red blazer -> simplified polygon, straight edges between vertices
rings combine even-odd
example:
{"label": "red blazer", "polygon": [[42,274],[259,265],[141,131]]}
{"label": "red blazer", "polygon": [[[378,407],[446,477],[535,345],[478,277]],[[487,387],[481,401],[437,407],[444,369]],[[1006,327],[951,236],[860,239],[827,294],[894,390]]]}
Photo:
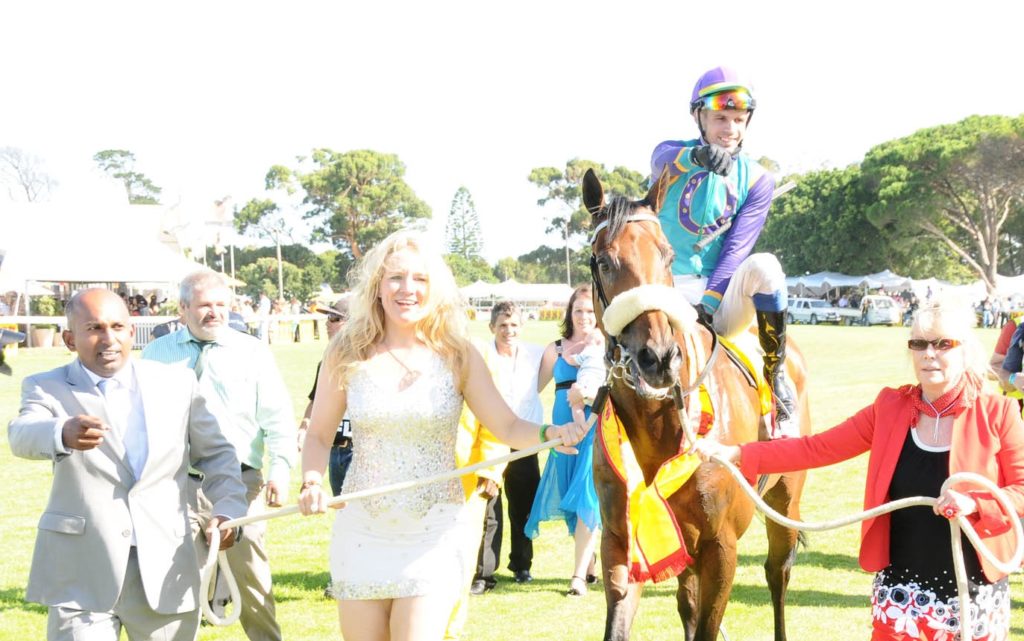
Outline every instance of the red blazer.
{"label": "red blazer", "polygon": [[[916,393],[915,386],[906,385],[898,389],[886,388],[880,392],[874,403],[830,430],[806,437],[745,444],[741,449],[741,469],[751,484],[759,473],[777,473],[825,466],[852,458],[870,450],[863,508],[870,509],[889,501],[889,488],[896,464],[915,415],[912,395]],[[955,418],[950,453],[949,473],[974,472],[986,477],[1008,492],[1018,514],[1024,514],[1024,425],[1015,400],[983,392],[973,404]],[[1014,539],[1009,519],[989,492],[973,487],[968,493],[978,502],[978,511],[967,518],[997,557],[1006,560],[1013,552]],[[890,516],[886,514],[863,522],[859,563],[864,570],[875,573],[889,565]],[[984,574],[991,582],[1001,579],[1004,575],[981,559]]]}

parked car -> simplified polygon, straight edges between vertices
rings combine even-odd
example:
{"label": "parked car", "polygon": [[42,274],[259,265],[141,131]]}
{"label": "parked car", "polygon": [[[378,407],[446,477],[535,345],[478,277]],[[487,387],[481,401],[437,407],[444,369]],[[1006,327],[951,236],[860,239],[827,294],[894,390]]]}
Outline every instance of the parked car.
{"label": "parked car", "polygon": [[825,323],[839,323],[843,320],[839,309],[833,306],[827,301],[819,299],[803,298],[796,298],[789,301],[787,321],[791,324],[795,322],[812,324]]}
{"label": "parked car", "polygon": [[900,325],[902,321],[902,308],[895,300],[888,296],[880,295],[866,295],[861,301],[861,322],[865,325],[875,325],[879,324],[892,325]]}

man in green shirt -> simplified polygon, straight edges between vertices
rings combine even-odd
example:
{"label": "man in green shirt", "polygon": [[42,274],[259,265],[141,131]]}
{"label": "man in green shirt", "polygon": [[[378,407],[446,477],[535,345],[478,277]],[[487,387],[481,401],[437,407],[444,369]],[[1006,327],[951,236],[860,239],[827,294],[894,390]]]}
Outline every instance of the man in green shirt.
{"label": "man in green shirt", "polygon": [[[246,487],[250,515],[263,512],[261,493],[265,494],[266,505],[276,507],[286,501],[290,470],[294,462],[296,433],[292,402],[269,348],[259,340],[230,328],[227,322],[233,293],[222,276],[214,271],[200,271],[188,276],[181,282],[179,304],[185,327],[153,341],[143,350],[143,358],[189,367],[195,371],[201,391],[209,401],[211,410],[219,419],[224,436],[235,447]],[[280,641],[282,637],[276,618],[270,571],[264,539],[266,530],[265,521],[244,526],[242,540],[227,552],[229,564],[241,590],[240,622],[251,641]],[[208,505],[197,484],[193,518],[195,532],[209,518]],[[208,549],[197,539],[199,553],[204,559]],[[263,472],[265,453],[268,460],[266,480]]]}

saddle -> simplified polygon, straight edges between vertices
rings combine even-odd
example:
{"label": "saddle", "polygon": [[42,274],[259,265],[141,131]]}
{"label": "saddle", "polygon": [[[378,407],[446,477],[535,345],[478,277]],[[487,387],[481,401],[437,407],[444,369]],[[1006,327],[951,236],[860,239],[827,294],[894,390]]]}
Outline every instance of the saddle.
{"label": "saddle", "polygon": [[[760,348],[754,335],[747,331],[729,339],[717,334],[717,340],[721,348],[734,366],[739,370],[749,386],[757,391],[759,406],[759,440],[770,440],[770,428],[774,403],[771,389],[763,374],[763,364]],[[699,390],[701,410],[699,436],[707,433],[714,421],[715,411],[706,383],[701,383]],[[694,355],[688,362],[706,362],[703,345],[687,336],[687,352]],[[714,331],[712,327],[705,325],[709,330]]]}

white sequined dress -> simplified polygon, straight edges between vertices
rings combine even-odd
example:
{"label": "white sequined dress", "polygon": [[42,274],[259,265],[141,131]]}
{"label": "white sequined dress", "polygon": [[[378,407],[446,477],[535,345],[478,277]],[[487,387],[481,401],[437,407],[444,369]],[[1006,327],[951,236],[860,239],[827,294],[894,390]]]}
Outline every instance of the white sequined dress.
{"label": "white sequined dress", "polygon": [[[467,545],[479,545],[466,535],[475,529],[468,526],[463,490],[458,479],[350,503],[337,512],[330,549],[330,563],[333,595],[339,599],[387,599],[443,593],[458,596],[465,574],[462,549]],[[351,376],[347,389],[347,410],[359,448],[346,478],[345,492],[353,492],[437,474],[454,468],[456,439],[463,399],[447,366],[436,355],[429,366],[406,389],[398,390],[398,382],[364,365]]]}

